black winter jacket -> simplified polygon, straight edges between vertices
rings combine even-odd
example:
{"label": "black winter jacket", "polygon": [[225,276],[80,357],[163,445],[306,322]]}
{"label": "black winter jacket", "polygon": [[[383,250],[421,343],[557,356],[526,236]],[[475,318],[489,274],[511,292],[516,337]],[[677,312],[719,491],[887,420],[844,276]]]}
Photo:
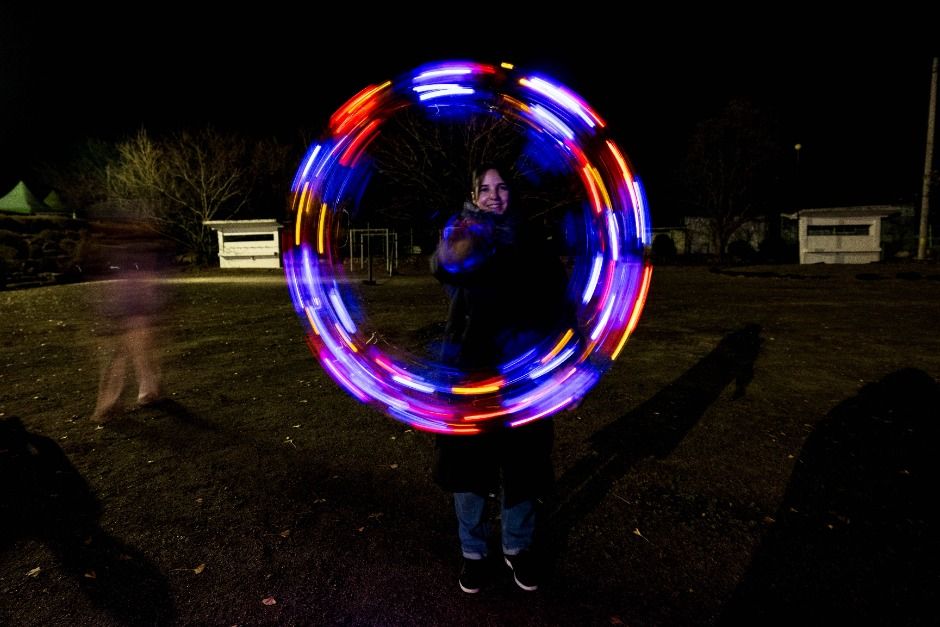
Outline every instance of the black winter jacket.
{"label": "black winter jacket", "polygon": [[[443,362],[467,371],[492,372],[500,365],[574,324],[573,310],[566,297],[568,278],[560,259],[550,251],[539,231],[524,231],[511,214],[497,215],[480,211],[468,204],[457,219],[477,231],[486,241],[476,243],[478,258],[460,268],[445,268],[435,252],[431,262],[432,271],[448,293],[450,306],[441,356]],[[519,428],[503,428],[473,436],[437,435],[434,480],[447,492],[497,493],[501,484],[507,503],[511,505],[546,494],[554,482],[551,454],[554,436],[551,419],[542,419]]]}

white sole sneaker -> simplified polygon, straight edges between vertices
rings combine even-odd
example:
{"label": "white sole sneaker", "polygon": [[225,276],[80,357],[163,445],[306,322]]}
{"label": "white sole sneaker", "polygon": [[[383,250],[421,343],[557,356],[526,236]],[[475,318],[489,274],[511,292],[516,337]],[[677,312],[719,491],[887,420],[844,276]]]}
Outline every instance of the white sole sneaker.
{"label": "white sole sneaker", "polygon": [[504,561],[508,565],[513,572],[513,578],[518,587],[526,591],[535,591],[538,589],[538,585],[526,585],[521,582],[516,575],[512,564],[508,557],[504,556]]}

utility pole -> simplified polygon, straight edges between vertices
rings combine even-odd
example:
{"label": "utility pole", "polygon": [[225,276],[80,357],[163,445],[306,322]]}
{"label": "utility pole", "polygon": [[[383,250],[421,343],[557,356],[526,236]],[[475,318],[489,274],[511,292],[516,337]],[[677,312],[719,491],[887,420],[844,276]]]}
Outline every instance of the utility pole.
{"label": "utility pole", "polygon": [[935,120],[938,71],[938,57],[934,57],[932,64],[932,73],[928,115],[927,136],[921,203],[917,259],[923,261],[926,257],[926,252],[929,222],[928,220],[930,189],[931,185]]}
{"label": "utility pole", "polygon": [[794,146],[796,156],[795,167],[795,172],[796,204],[796,209],[802,208],[801,202],[800,185],[800,152],[802,148],[802,144],[797,142]]}

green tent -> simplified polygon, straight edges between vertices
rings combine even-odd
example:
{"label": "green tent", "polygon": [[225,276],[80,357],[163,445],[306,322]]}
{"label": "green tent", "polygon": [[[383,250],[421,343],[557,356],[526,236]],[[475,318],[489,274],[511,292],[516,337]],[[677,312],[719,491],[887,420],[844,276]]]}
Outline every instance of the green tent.
{"label": "green tent", "polygon": [[67,209],[58,193],[54,190],[49,192],[43,200],[43,202],[50,210],[62,212]]}
{"label": "green tent", "polygon": [[49,207],[35,196],[26,186],[24,182],[20,181],[11,191],[4,196],[0,198],[0,213],[12,213],[16,214],[27,215],[39,212],[46,212],[51,211]]}

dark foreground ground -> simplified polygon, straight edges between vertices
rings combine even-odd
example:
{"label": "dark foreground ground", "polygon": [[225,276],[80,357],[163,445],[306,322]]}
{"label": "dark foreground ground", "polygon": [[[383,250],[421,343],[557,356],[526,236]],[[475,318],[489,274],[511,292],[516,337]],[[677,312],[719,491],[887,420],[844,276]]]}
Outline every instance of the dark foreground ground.
{"label": "dark foreground ground", "polygon": [[[557,418],[557,495],[545,503],[546,583],[536,594],[517,590],[504,570],[477,596],[460,593],[455,580],[459,560],[450,501],[429,479],[432,438],[358,404],[335,386],[309,353],[278,270],[251,272],[246,283],[221,270],[168,284],[169,304],[157,330],[169,402],[154,408],[130,410],[101,429],[87,419],[94,405],[102,339],[93,311],[103,285],[91,282],[0,293],[0,625],[588,625],[935,624],[940,583],[940,530],[935,504],[939,476],[940,270],[936,265],[866,266],[761,267],[714,273],[706,268],[658,267],[641,322],[620,358],[577,410]],[[363,289],[377,324],[403,343],[420,335],[422,322],[440,315],[440,290],[424,278],[404,274]]]}

